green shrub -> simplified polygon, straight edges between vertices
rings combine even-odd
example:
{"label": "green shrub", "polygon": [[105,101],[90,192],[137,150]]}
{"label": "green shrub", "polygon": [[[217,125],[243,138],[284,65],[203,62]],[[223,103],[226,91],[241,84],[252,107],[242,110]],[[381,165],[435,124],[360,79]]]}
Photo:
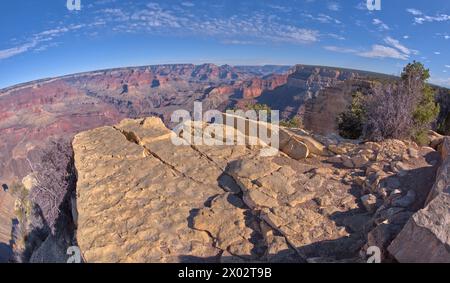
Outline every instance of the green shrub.
{"label": "green shrub", "polygon": [[427,131],[426,130],[422,130],[417,132],[414,134],[414,141],[419,145],[423,146],[427,146],[429,143],[430,142]]}
{"label": "green shrub", "polygon": [[347,110],[339,115],[337,119],[339,133],[342,137],[350,139],[356,139],[360,138],[362,134],[365,121],[365,107],[364,109],[365,102],[363,94],[361,92],[357,92],[352,95],[352,103],[348,106]]}
{"label": "green shrub", "polygon": [[300,117],[296,116],[292,117],[294,118],[283,120],[282,119],[279,123],[280,126],[290,128],[303,128],[303,124]]}
{"label": "green shrub", "polygon": [[427,131],[430,127],[431,123],[436,120],[436,119],[439,114],[440,109],[439,105],[435,102],[435,93],[429,85],[425,85],[423,89],[423,95],[416,108],[413,114],[414,126],[413,139],[418,143],[424,145],[428,144],[429,142],[427,135]]}

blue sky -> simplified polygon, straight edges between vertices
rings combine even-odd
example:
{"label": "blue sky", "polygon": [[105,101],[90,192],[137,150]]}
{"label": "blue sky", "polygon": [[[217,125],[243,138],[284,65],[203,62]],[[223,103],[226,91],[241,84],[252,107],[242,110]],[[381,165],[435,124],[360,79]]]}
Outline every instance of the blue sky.
{"label": "blue sky", "polygon": [[0,27],[0,88],[36,79],[105,68],[168,63],[209,63],[239,65],[285,64],[311,64],[344,67],[375,71],[390,74],[399,74],[403,66],[413,60],[421,61],[430,69],[433,83],[450,87],[450,0],[381,0],[381,11],[368,11],[365,0],[285,0],[187,0],[177,1],[81,0],[81,11],[68,11],[65,0],[15,1],[0,1]]}

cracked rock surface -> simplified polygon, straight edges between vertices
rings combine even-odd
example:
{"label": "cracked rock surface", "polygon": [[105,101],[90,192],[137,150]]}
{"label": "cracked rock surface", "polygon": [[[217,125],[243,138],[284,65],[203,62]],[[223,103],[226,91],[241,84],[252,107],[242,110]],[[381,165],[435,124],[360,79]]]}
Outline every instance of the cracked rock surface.
{"label": "cracked rock surface", "polygon": [[[425,164],[425,154],[429,160],[431,152],[403,145],[402,150],[389,148],[398,146],[394,141],[385,145],[374,144],[356,145],[343,144],[323,145],[303,133],[292,138],[305,141],[302,145],[313,147],[310,158],[298,160],[284,152],[272,157],[261,157],[259,147],[240,145],[209,146],[205,145],[174,145],[171,140],[172,133],[158,117],[135,120],[127,119],[112,127],[103,127],[78,134],[74,139],[75,165],[78,173],[77,194],[78,223],[77,240],[86,262],[350,262],[361,261],[360,252],[371,241],[383,241],[387,234],[393,239],[426,196],[416,186],[423,184],[414,180],[414,176],[423,179],[423,175],[417,173],[411,164]],[[370,192],[374,197],[373,211],[367,211],[360,199]],[[428,166],[425,177],[434,175],[435,166]],[[407,157],[403,151],[415,153]],[[413,188],[417,193],[406,193]],[[351,166],[343,165],[346,159]],[[404,207],[396,207],[399,202]],[[402,166],[394,162],[403,162]]]}

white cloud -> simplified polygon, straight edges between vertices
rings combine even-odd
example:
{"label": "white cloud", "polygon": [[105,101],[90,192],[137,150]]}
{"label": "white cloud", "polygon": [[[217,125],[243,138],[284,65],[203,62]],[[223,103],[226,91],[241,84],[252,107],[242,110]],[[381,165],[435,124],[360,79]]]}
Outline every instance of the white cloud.
{"label": "white cloud", "polygon": [[403,45],[397,40],[393,38],[388,36],[384,40],[385,43],[397,49],[406,55],[415,54],[419,53],[415,50],[410,49]]}
{"label": "white cloud", "polygon": [[[51,44],[55,39],[73,31],[83,29],[86,35],[102,34],[98,27],[111,27],[112,32],[127,33],[168,34],[175,36],[189,36],[196,35],[213,37],[219,41],[231,44],[270,43],[280,43],[303,44],[318,42],[321,36],[343,40],[344,38],[336,34],[325,34],[321,35],[319,31],[300,24],[289,24],[271,13],[258,11],[251,11],[243,17],[239,15],[226,15],[204,14],[200,16],[189,9],[184,9],[179,5],[165,5],[152,2],[145,5],[134,2],[120,8],[116,6],[102,6],[98,1],[92,5],[92,16],[89,21],[82,24],[62,25],[35,34],[31,34],[28,39],[13,46],[0,50],[0,60],[30,51],[42,51],[57,44]],[[340,20],[325,14],[320,14],[312,19],[324,23],[341,24]],[[185,7],[193,7],[194,1],[185,0],[181,5]],[[339,10],[340,6],[333,2],[329,2],[331,10]],[[274,9],[283,9],[287,11],[286,7],[274,6]]]}
{"label": "white cloud", "polygon": [[153,33],[169,33],[173,35],[184,35],[191,34],[216,37],[220,40],[229,42],[238,38],[246,38],[245,41],[257,41],[281,43],[285,42],[297,44],[315,42],[319,40],[319,32],[315,30],[310,29],[296,25],[289,25],[281,22],[270,13],[254,12],[246,17],[241,17],[237,15],[233,15],[226,17],[206,14],[200,17],[182,9],[167,9],[156,3],[150,3],[143,9],[132,9],[128,14],[131,20],[123,22],[110,17],[105,20],[110,21],[115,27],[115,31],[122,32],[136,33],[140,32]]}
{"label": "white cloud", "polygon": [[[0,50],[0,60],[12,57],[33,50],[40,51],[44,50],[49,47],[54,46],[56,44],[47,43],[60,36],[70,31],[80,29],[86,26],[82,24],[77,25],[70,25],[66,27],[60,27],[53,29],[47,30],[34,34],[27,40],[22,44],[8,49]],[[45,44],[41,47],[40,44]]]}
{"label": "white cloud", "polygon": [[389,26],[379,19],[375,18],[372,23],[377,26],[378,26],[380,30],[388,30],[390,29]]}
{"label": "white cloud", "polygon": [[410,49],[403,45],[397,40],[391,37],[387,37],[383,40],[388,46],[377,44],[372,46],[371,50],[365,51],[358,50],[351,48],[347,48],[335,46],[324,46],[324,49],[335,52],[355,54],[362,57],[371,58],[390,58],[403,60],[407,60],[411,54],[418,54],[418,51]]}
{"label": "white cloud", "polygon": [[225,40],[221,42],[225,44],[236,45],[251,45],[256,44],[256,43],[252,41],[240,40],[234,39],[230,39],[232,40]]}
{"label": "white cloud", "polygon": [[332,33],[328,33],[327,35],[332,38],[335,39],[340,40],[344,40],[347,39],[343,36],[338,34]]}
{"label": "white cloud", "polygon": [[324,46],[324,50],[325,49],[329,51],[337,52],[342,53],[357,53],[358,51],[354,49],[341,47],[335,46]]}
{"label": "white cloud", "polygon": [[422,24],[425,22],[439,22],[450,21],[450,15],[442,14],[435,16],[431,16],[417,17],[415,18],[415,22],[418,24]]}
{"label": "white cloud", "polygon": [[423,14],[420,10],[411,8],[410,8],[406,10],[408,12],[415,16],[421,15]]}
{"label": "white cloud", "polygon": [[117,8],[111,9],[113,8],[107,8],[100,11],[100,13],[102,13],[106,16],[117,21],[128,21],[130,18],[130,16],[125,12],[121,9]]}
{"label": "white cloud", "polygon": [[321,13],[314,19],[322,23],[331,23],[333,22],[337,24],[341,24],[341,21],[334,18],[328,15]]}
{"label": "white cloud", "polygon": [[0,50],[0,60],[3,59],[9,58],[22,53],[26,52],[37,45],[37,42],[36,41],[28,43],[8,49]]}
{"label": "white cloud", "polygon": [[434,54],[436,55],[440,55],[442,53],[438,51],[435,51]]}
{"label": "white cloud", "polygon": [[187,7],[193,7],[196,5],[194,3],[190,2],[182,2],[181,5]]}
{"label": "white cloud", "polygon": [[422,11],[415,9],[410,9],[412,8],[405,10],[414,16],[414,22],[417,24],[422,24],[426,22],[441,22],[450,21],[450,15],[444,14],[437,14],[434,16],[425,15]]}
{"label": "white cloud", "polygon": [[340,9],[340,5],[338,3],[334,2],[330,2],[329,4],[328,2],[327,8],[331,11],[339,11]]}
{"label": "white cloud", "polygon": [[446,68],[450,68],[450,65],[445,65]]}
{"label": "white cloud", "polygon": [[278,5],[268,5],[268,7],[269,7],[276,10],[287,13],[287,12],[291,12],[292,10],[292,8]]}
{"label": "white cloud", "polygon": [[443,37],[441,38],[448,40],[446,39],[450,39],[450,35],[449,35],[446,33],[436,33],[434,34],[438,37]]}
{"label": "white cloud", "polygon": [[408,35],[404,35],[403,38],[405,39],[409,39],[411,37]]}
{"label": "white cloud", "polygon": [[370,58],[391,58],[396,59],[407,60],[409,56],[408,55],[403,53],[396,49],[391,47],[380,45],[373,45],[371,50],[366,52],[358,53],[359,56]]}

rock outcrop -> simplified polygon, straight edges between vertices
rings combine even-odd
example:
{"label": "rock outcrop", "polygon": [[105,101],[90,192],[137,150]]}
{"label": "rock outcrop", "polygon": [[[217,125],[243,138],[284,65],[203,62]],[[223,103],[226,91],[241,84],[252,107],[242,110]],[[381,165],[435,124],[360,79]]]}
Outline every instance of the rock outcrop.
{"label": "rock outcrop", "polygon": [[287,83],[288,75],[284,74],[285,75],[273,75],[263,78],[255,78],[248,81],[244,82],[241,89],[243,98],[246,99],[256,98],[260,96],[265,90],[272,90]]}
{"label": "rock outcrop", "polygon": [[424,208],[415,213],[400,233],[388,248],[389,252],[400,262],[433,262],[450,263],[450,138],[446,137],[441,146],[442,164],[438,172],[435,183],[428,197]]}
{"label": "rock outcrop", "polygon": [[[243,145],[213,147],[201,145],[174,146],[171,141],[171,131],[167,129],[158,117],[138,120],[125,120],[114,127],[104,127],[82,133],[76,136],[73,143],[78,174],[77,196],[78,220],[77,238],[85,259],[89,262],[151,262],[268,260],[269,258],[302,261],[298,251],[293,247],[312,243],[312,236],[324,239],[335,239],[339,233],[333,225],[322,221],[325,217],[306,208],[295,208],[315,197],[316,186],[322,186],[324,179],[317,177],[311,180],[305,175],[294,176],[295,172],[289,163],[296,161],[286,156],[277,161],[259,156],[259,151]],[[295,215],[307,221],[304,227],[288,223],[291,215]],[[276,200],[261,202],[260,197],[270,198],[271,194]],[[260,188],[252,189],[250,180],[259,184]],[[329,234],[322,231],[327,224],[331,229]],[[302,235],[302,229],[308,230],[311,235]],[[301,169],[306,172],[314,167],[306,166]],[[274,216],[284,220],[276,222]]]}
{"label": "rock outcrop", "polygon": [[[366,245],[388,245],[427,196],[421,192],[421,186],[434,176],[435,166],[423,169],[436,154],[432,149],[419,148],[396,140],[382,144],[368,143],[362,145],[345,143],[323,146],[324,155],[311,154],[308,158],[296,158],[282,151],[275,156],[263,156],[259,153],[267,144],[255,146],[243,145],[230,145],[212,146],[197,144],[174,145],[171,139],[175,134],[165,126],[158,117],[133,120],[127,119],[113,127],[103,127],[78,134],[73,141],[78,178],[77,191],[77,240],[86,262],[334,262],[356,262],[365,260],[359,255]],[[331,155],[335,150],[353,160],[355,155],[367,155],[368,164],[348,167],[342,165],[342,159]],[[287,141],[297,137],[308,140],[312,146],[322,145],[316,139],[302,131],[298,132],[282,129],[286,133]],[[395,166],[389,167],[395,160],[402,160],[409,169],[401,178]],[[370,203],[364,204],[360,198],[371,193]],[[335,158],[337,163],[326,161]],[[240,133],[248,138],[248,133]],[[413,152],[413,158],[407,152]]]}

